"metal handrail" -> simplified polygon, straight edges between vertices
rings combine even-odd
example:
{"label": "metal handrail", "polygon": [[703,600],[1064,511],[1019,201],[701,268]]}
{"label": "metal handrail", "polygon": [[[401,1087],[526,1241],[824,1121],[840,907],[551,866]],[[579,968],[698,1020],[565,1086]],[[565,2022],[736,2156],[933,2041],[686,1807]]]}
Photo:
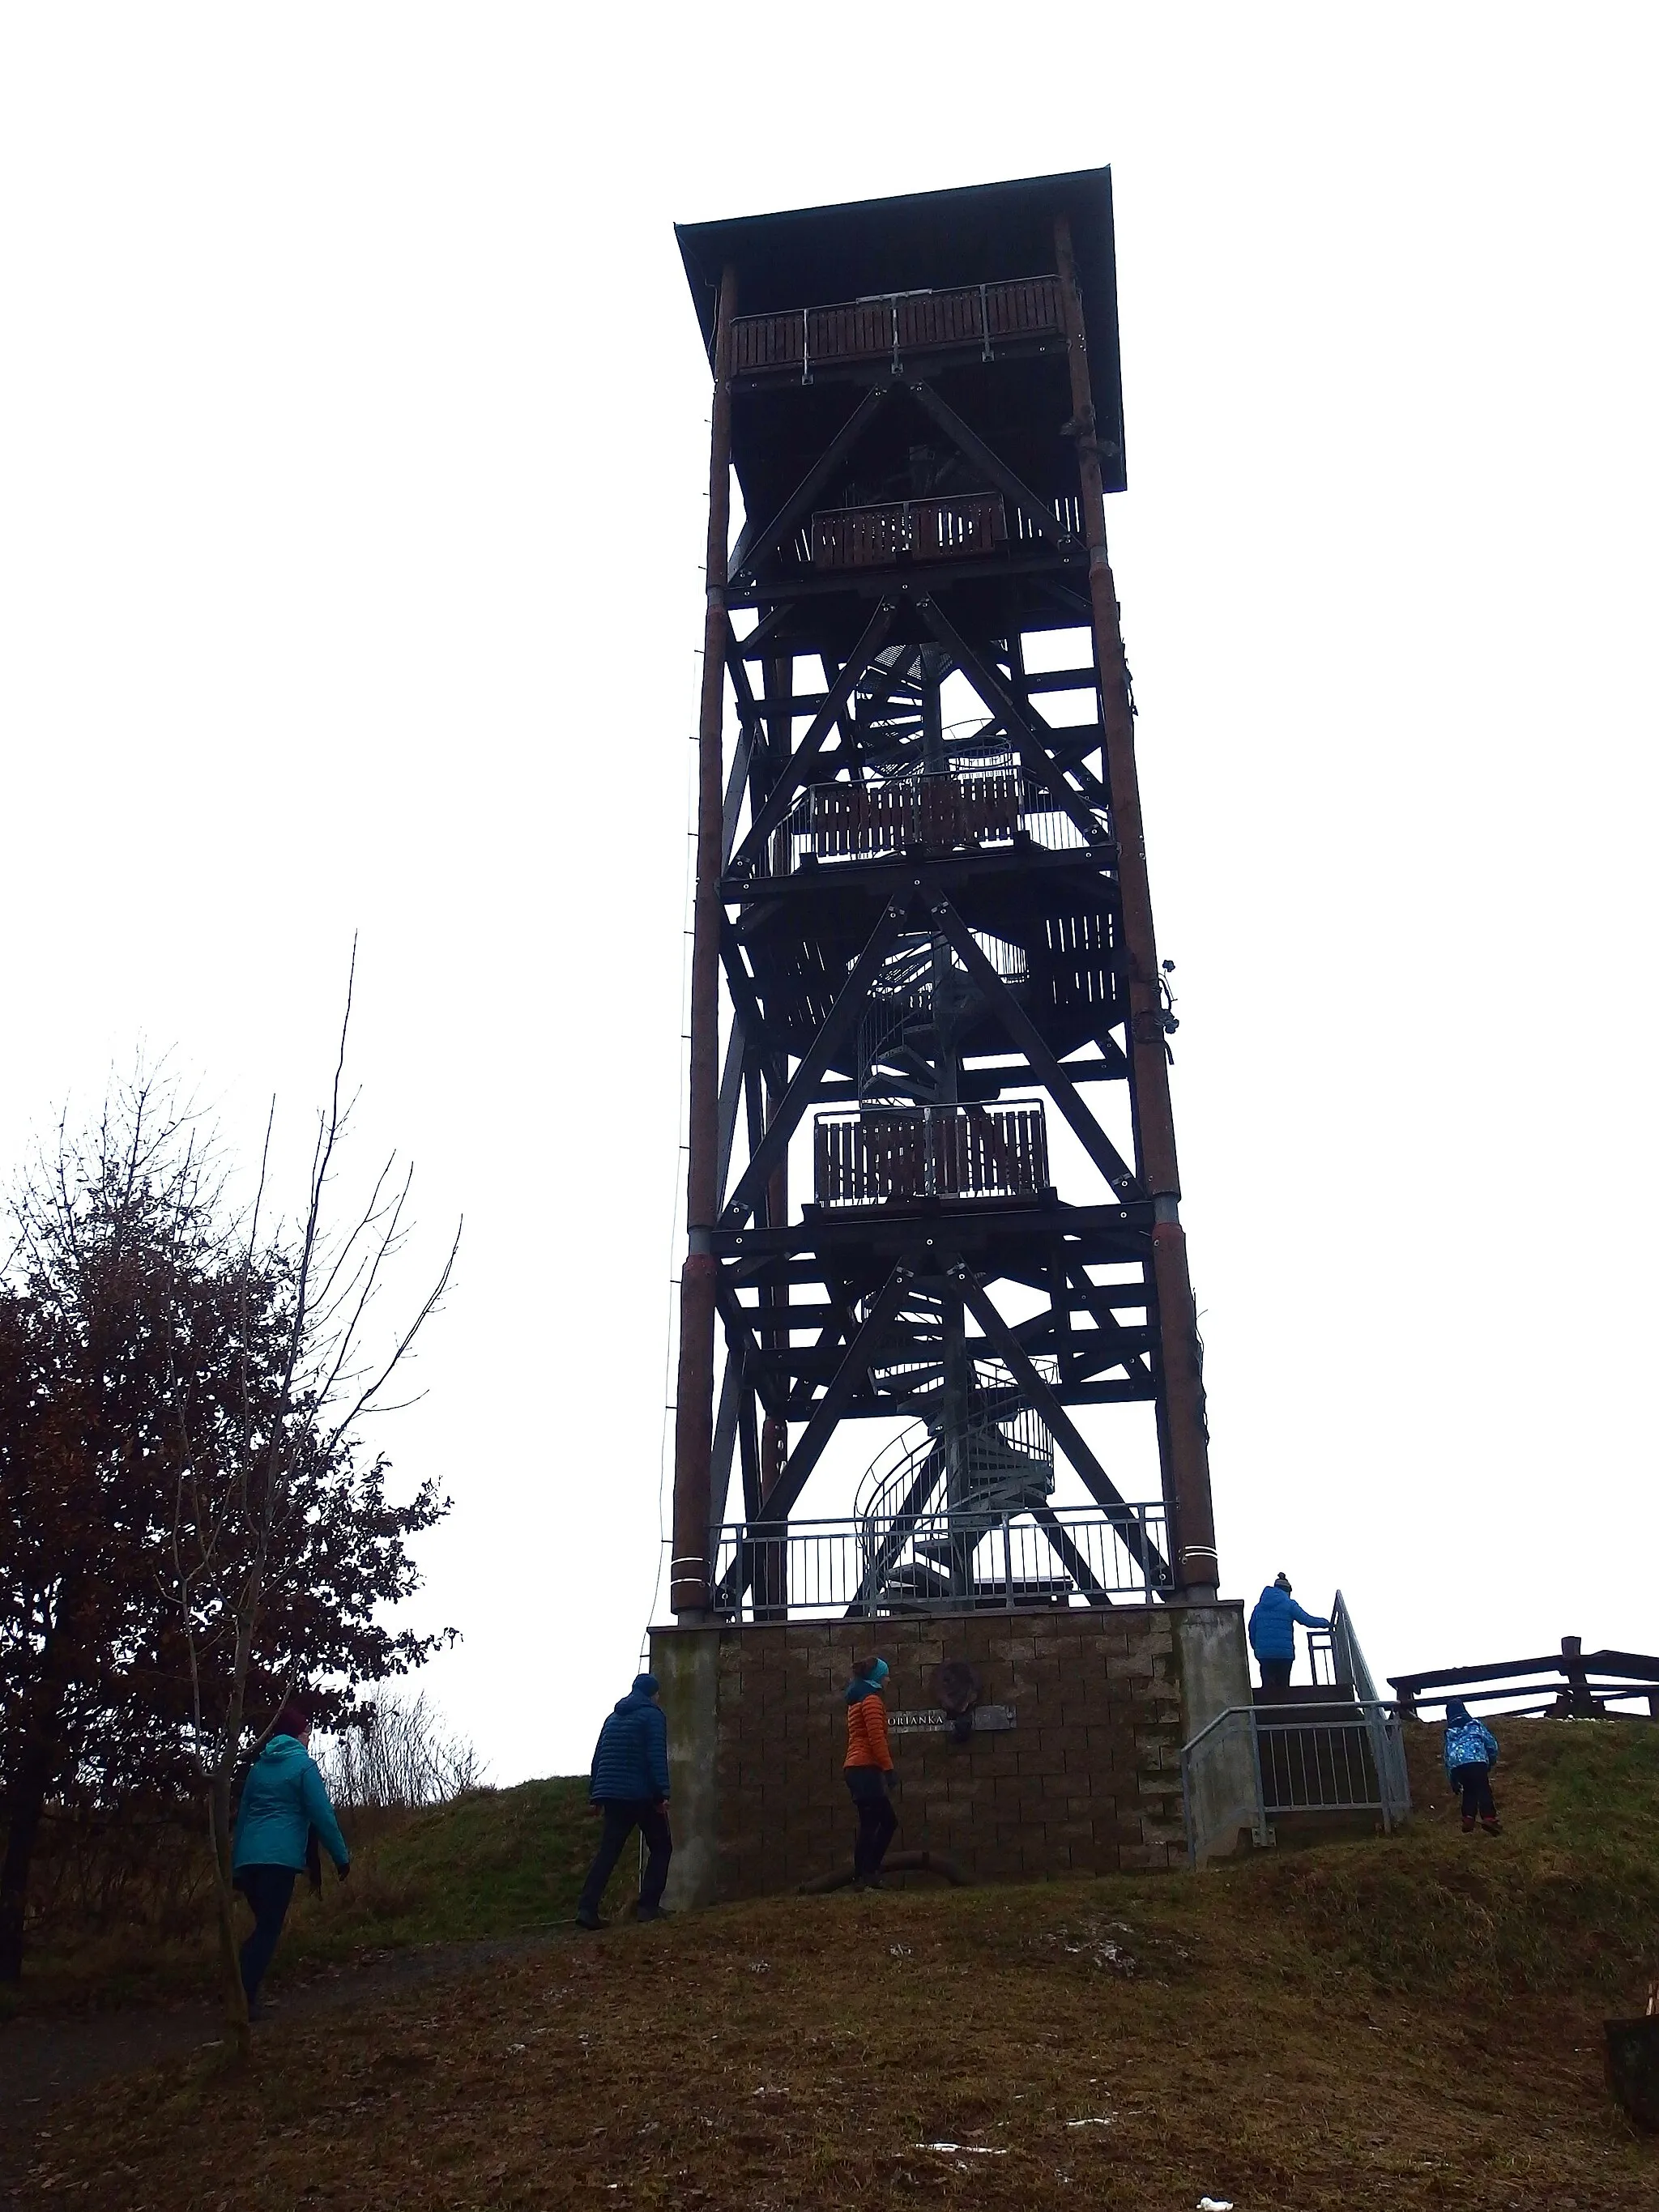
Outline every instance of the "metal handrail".
{"label": "metal handrail", "polygon": [[[1231,1821],[1243,1826],[1236,1803],[1205,1824],[1198,1818],[1204,1772],[1215,1767],[1226,1739],[1247,1732],[1255,1778],[1255,1802],[1250,1824],[1258,1844],[1271,1841],[1270,1818],[1306,1813],[1376,1812],[1389,1832],[1409,1817],[1411,1800],[1399,1707],[1385,1700],[1357,1698],[1226,1708],[1182,1747],[1181,1768],[1190,1865],[1199,1865]],[[1264,1737],[1270,1754],[1263,1760]]]}

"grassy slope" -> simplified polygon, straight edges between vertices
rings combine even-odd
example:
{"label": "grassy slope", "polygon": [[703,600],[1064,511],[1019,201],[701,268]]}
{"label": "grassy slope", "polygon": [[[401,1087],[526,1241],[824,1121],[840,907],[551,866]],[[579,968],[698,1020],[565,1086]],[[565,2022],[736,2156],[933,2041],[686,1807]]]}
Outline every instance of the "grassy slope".
{"label": "grassy slope", "polygon": [[[568,1922],[597,1838],[583,1779],[552,1779],[472,1796],[441,1809],[424,1813],[343,1815],[355,1859],[350,1880],[341,1885],[326,1862],[321,1899],[300,1884],[283,1939],[276,1981],[373,1950],[535,1931]],[[141,1926],[93,1930],[53,1929],[31,1948],[21,1990],[0,1993],[3,2013],[168,2000],[211,1988],[215,1955],[210,1912],[204,1903],[194,1929],[167,1943]]]}
{"label": "grassy slope", "polygon": [[[424,1986],[366,2014],[297,2021],[263,2037],[246,2085],[181,2067],[60,2113],[21,2203],[161,2208],[435,2207],[593,2204],[831,2207],[872,2200],[1178,2212],[1206,2193],[1260,2208],[1415,2208],[1469,2201],[1525,2212],[1650,2212],[1659,2203],[1659,2146],[1634,2138],[1601,2088],[1600,2019],[1637,2008],[1659,1942],[1659,1728],[1511,1724],[1500,1795],[1508,1834],[1462,1838],[1425,1741],[1413,1747],[1421,1815],[1403,1836],[1263,1855],[1224,1873],[752,1904],[580,1942],[567,1936],[468,1978]],[[534,1869],[514,1873],[483,1835],[509,1793],[400,1838],[382,1879],[411,1885],[390,1926],[432,1927],[438,1886],[476,1929],[493,1896],[526,1915],[552,1898]],[[443,1875],[447,1833],[459,1838],[476,1823],[458,1880]]]}

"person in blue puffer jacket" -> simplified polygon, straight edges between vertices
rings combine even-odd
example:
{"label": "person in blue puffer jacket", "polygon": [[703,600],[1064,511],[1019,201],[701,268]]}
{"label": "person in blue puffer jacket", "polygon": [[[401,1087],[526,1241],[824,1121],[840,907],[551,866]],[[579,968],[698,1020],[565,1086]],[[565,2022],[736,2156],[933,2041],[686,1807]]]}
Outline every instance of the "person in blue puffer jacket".
{"label": "person in blue puffer jacket", "polygon": [[670,1793],[666,1720],[658,1703],[659,1685],[653,1674],[641,1672],[604,1723],[592,1761],[589,1799],[605,1820],[603,1838],[578,1901],[577,1924],[591,1930],[602,1926],[599,1908],[606,1885],[633,1828],[638,1826],[648,1852],[647,1869],[640,1887],[636,1917],[644,1922],[665,1917],[661,1903],[673,1846],[665,1808]]}
{"label": "person in blue puffer jacket", "polygon": [[1471,1716],[1464,1702],[1452,1698],[1446,1705],[1444,1758],[1449,1780],[1454,1790],[1462,1793],[1463,1833],[1473,1832],[1478,1818],[1484,1832],[1493,1836],[1501,1833],[1489,1776],[1499,1756],[1498,1741],[1484,1723]]}
{"label": "person in blue puffer jacket", "polygon": [[1293,1601],[1289,1577],[1281,1571],[1273,1584],[1264,1589],[1249,1620],[1249,1638],[1260,1668],[1264,1690],[1288,1690],[1295,1657],[1295,1626],[1297,1622],[1310,1629],[1328,1630],[1331,1624],[1326,1620],[1308,1614]]}
{"label": "person in blue puffer jacket", "polygon": [[233,1841],[233,1881],[254,1912],[255,1927],[240,1953],[241,1976],[251,2017],[258,2017],[259,1989],[278,1942],[298,1874],[305,1869],[313,1829],[344,1879],[349,1871],[350,1856],[318,1767],[307,1753],[312,1728],[310,1713],[296,1699],[285,1702],[244,1784]]}

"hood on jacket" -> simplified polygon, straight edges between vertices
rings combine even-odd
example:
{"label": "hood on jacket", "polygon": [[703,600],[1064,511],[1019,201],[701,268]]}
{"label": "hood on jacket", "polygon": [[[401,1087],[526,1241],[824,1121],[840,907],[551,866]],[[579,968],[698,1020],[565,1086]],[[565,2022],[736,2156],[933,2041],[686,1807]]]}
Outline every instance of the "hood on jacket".
{"label": "hood on jacket", "polygon": [[1468,1725],[1472,1717],[1466,1704],[1462,1700],[1453,1699],[1448,1701],[1445,1711],[1445,1722],[1447,1726]]}
{"label": "hood on jacket", "polygon": [[280,1763],[297,1755],[304,1759],[309,1757],[305,1746],[295,1737],[283,1733],[269,1738],[258,1754],[258,1763]]}
{"label": "hood on jacket", "polygon": [[653,1701],[652,1694],[636,1686],[614,1705],[613,1713],[619,1715],[651,1705]]}

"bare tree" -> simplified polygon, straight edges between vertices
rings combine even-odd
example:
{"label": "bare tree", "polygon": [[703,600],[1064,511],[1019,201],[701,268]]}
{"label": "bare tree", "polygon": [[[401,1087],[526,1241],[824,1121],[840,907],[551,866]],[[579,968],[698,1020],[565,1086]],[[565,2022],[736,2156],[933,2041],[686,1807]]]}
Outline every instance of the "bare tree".
{"label": "bare tree", "polygon": [[[301,1224],[295,1247],[261,1239],[276,1106],[269,1116],[256,1192],[242,1239],[234,1404],[229,1419],[199,1404],[190,1406],[173,1517],[170,1589],[188,1655],[194,1735],[214,1871],[227,2031],[239,2053],[249,2047],[248,2014],[240,1974],[234,1911],[231,1807],[235,1777],[248,1738],[261,1741],[275,1714],[249,1715],[247,1684],[265,1623],[271,1560],[302,1500],[305,1469],[347,1449],[367,1416],[392,1409],[386,1395],[450,1283],[461,1236],[459,1226],[439,1273],[410,1320],[377,1354],[369,1350],[365,1324],[392,1262],[405,1243],[412,1169],[396,1180],[394,1155],[380,1170],[368,1200],[340,1234],[329,1233],[325,1212],[351,1109],[343,1093],[355,982],[355,942],[333,1080],[328,1103],[319,1111]],[[221,1673],[222,1702],[206,1694],[205,1648],[228,1640],[228,1663]]]}
{"label": "bare tree", "polygon": [[484,1765],[472,1744],[448,1730],[424,1690],[410,1698],[393,1692],[378,1692],[358,1723],[337,1735],[320,1763],[335,1802],[362,1808],[411,1808],[447,1803],[487,1785]]}

